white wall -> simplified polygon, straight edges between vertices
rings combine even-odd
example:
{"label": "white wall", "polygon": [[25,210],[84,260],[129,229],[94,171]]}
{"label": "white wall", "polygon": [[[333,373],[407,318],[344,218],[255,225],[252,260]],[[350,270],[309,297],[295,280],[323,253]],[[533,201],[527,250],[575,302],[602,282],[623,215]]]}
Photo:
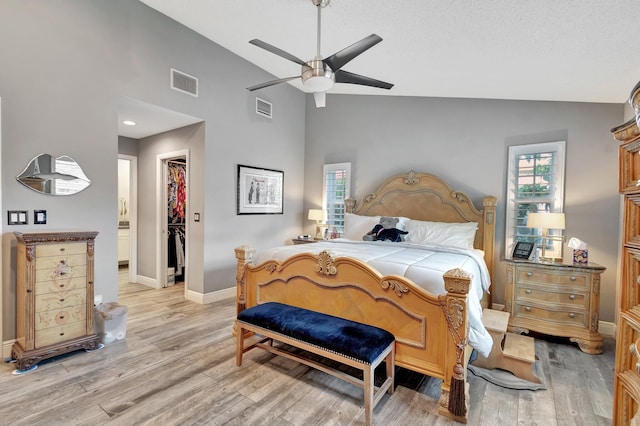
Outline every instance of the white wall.
{"label": "white wall", "polygon": [[[0,7],[0,40],[12,41],[0,44],[0,96],[3,100],[2,177],[2,217],[6,217],[6,209],[32,210],[43,209],[48,211],[48,225],[2,226],[3,237],[10,239],[13,231],[54,231],[60,229],[88,229],[100,231],[96,241],[95,291],[107,300],[117,300],[117,178],[118,137],[116,120],[119,99],[124,96],[203,119],[206,125],[205,144],[201,153],[202,209],[201,238],[203,242],[202,291],[209,292],[233,286],[235,282],[234,247],[243,243],[280,244],[301,230],[305,100],[303,94],[289,85],[278,85],[261,95],[274,104],[274,120],[255,115],[255,94],[245,90],[251,82],[269,80],[271,76],[221,47],[137,1],[53,0],[2,0]],[[32,157],[43,152],[56,156],[66,154],[77,160],[93,183],[88,189],[74,196],[54,197],[37,194],[16,182],[15,177]],[[285,170],[285,215],[235,216],[235,176],[237,163]],[[4,340],[13,339],[15,324],[15,271],[5,270],[2,278]],[[199,98],[169,89],[169,70],[173,67],[199,78]],[[11,249],[2,252],[7,264],[14,265]]]}
{"label": "white wall", "polygon": [[[373,190],[391,174],[407,172],[411,169],[435,174],[443,178],[455,189],[465,192],[478,204],[485,195],[498,196],[494,290],[494,302],[504,303],[505,270],[500,260],[504,252],[505,204],[508,145],[565,140],[567,149],[564,209],[567,223],[566,236],[576,236],[589,243],[590,261],[606,266],[601,285],[601,320],[615,323],[615,302],[619,212],[617,144],[608,130],[624,121],[624,104],[603,104],[399,97],[328,95],[326,109],[314,109],[312,96],[307,97],[307,113],[305,171],[305,208],[320,205],[322,197],[322,163],[351,161],[353,176],[351,196],[360,199]],[[307,222],[309,233],[312,225]]]}

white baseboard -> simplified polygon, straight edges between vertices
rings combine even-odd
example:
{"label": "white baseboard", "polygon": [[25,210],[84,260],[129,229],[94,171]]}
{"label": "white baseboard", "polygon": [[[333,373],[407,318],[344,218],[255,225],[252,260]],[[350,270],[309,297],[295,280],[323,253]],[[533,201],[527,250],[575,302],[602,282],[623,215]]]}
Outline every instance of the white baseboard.
{"label": "white baseboard", "polygon": [[136,283],[142,284],[150,287],[155,289],[159,289],[158,282],[156,279],[140,275],[136,275]]}
{"label": "white baseboard", "polygon": [[616,338],[616,324],[614,323],[609,322],[599,321],[598,328],[599,333],[604,336]]}
{"label": "white baseboard", "polygon": [[8,341],[2,342],[2,356],[3,360],[11,357],[11,349],[15,340],[12,340]]}
{"label": "white baseboard", "polygon": [[216,302],[224,299],[236,297],[236,287],[231,287],[226,289],[216,291],[204,294],[196,292],[191,290],[187,290],[185,295],[185,299],[196,303],[203,304],[208,304]]}

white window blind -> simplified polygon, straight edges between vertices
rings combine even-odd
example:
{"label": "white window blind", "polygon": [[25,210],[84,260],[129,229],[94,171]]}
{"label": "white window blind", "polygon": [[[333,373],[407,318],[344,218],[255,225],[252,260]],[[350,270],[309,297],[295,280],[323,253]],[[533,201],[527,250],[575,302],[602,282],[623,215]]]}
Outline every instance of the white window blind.
{"label": "white window blind", "polygon": [[[509,147],[509,163],[507,197],[505,256],[510,257],[514,246],[517,241],[529,241],[541,244],[540,230],[526,227],[528,212],[563,212],[564,184],[565,141],[543,143],[514,146]],[[553,246],[546,247],[547,252],[553,251],[561,257],[562,244],[557,243]],[[555,235],[561,235],[562,231],[554,230]]]}
{"label": "white window blind", "polygon": [[345,199],[350,197],[351,163],[347,162],[346,163],[324,164],[323,195],[323,208],[326,212],[328,231],[330,233],[335,232],[340,235],[344,234]]}

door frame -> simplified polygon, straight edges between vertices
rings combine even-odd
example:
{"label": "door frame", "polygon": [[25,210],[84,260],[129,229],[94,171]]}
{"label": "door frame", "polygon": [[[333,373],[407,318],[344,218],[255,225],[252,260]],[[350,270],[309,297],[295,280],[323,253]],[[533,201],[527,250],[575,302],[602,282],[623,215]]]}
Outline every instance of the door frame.
{"label": "door frame", "polygon": [[157,155],[157,191],[156,226],[158,238],[156,246],[156,288],[162,288],[166,286],[168,277],[167,272],[168,266],[166,236],[168,232],[168,211],[167,207],[168,191],[166,183],[168,174],[167,169],[167,162],[174,159],[183,158],[186,160],[186,176],[185,181],[186,187],[185,228],[185,236],[186,242],[185,247],[184,288],[185,298],[188,290],[189,266],[189,235],[190,229],[189,225],[190,209],[189,205],[190,195],[189,171],[190,169],[190,153],[188,149],[184,149],[165,153]]}
{"label": "door frame", "polygon": [[128,160],[130,165],[129,170],[129,259],[128,268],[129,282],[133,283],[137,282],[137,208],[138,204],[137,195],[138,184],[137,186],[138,176],[138,160],[137,156],[122,154],[118,154],[118,159]]}

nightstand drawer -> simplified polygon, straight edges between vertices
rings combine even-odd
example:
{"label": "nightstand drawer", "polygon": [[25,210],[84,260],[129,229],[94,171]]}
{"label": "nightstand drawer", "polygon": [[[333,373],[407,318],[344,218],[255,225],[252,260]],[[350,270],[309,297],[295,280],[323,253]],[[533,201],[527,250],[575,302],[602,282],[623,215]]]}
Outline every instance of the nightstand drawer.
{"label": "nightstand drawer", "polygon": [[583,309],[587,310],[589,307],[589,298],[588,294],[577,292],[562,292],[546,291],[543,289],[532,286],[518,285],[516,289],[515,299],[517,303],[538,302],[558,304],[568,305],[577,309]]}
{"label": "nightstand drawer", "polygon": [[522,318],[537,319],[564,325],[574,326],[584,328],[588,325],[586,312],[581,310],[571,311],[553,310],[532,305],[516,303],[513,310],[512,315],[517,318]]}
{"label": "nightstand drawer", "polygon": [[561,272],[543,270],[525,267],[518,268],[516,279],[516,283],[533,283],[565,286],[580,287],[585,289],[589,287],[589,282],[587,274],[572,272],[567,273],[563,271]]}

